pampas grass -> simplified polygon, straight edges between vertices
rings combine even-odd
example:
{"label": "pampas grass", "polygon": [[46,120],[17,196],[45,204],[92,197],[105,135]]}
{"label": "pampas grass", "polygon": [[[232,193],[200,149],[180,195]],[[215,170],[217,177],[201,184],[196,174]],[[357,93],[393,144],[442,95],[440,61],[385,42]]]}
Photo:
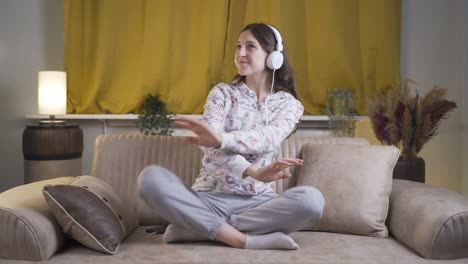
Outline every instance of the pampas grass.
{"label": "pampas grass", "polygon": [[447,118],[449,112],[456,108],[456,103],[445,99],[447,90],[436,86],[431,89],[422,99],[417,92],[413,97],[410,93],[409,84],[415,83],[407,80],[388,88],[371,98],[367,98],[367,107],[368,113],[375,135],[380,142],[385,145],[393,145],[401,149],[401,157],[404,159],[415,158],[422,148],[424,144],[437,135],[437,130],[441,120]]}

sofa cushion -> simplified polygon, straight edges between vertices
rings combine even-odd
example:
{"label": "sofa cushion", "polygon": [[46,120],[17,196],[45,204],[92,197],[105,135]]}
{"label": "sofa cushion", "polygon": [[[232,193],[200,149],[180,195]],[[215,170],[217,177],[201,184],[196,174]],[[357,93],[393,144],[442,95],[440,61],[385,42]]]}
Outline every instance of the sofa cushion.
{"label": "sofa cushion", "polygon": [[[360,137],[342,137],[320,136],[316,136],[306,137],[297,135],[293,135],[282,142],[282,143],[277,153],[276,159],[289,158],[302,158],[302,148],[306,143],[317,144],[335,144],[358,145],[370,145],[367,139]],[[297,186],[297,181],[301,166],[292,166],[283,170],[291,174],[291,177],[279,180],[273,182],[273,186],[277,193],[282,193],[288,189]]]}
{"label": "sofa cushion", "polygon": [[387,222],[391,234],[405,245],[414,250],[424,257],[432,259],[445,259],[468,258],[468,198],[461,194],[442,188],[420,183],[395,179],[393,182],[393,188],[390,197],[390,207]]}
{"label": "sofa cushion", "polygon": [[92,171],[92,175],[108,183],[128,206],[136,209],[140,225],[164,225],[169,223],[164,219],[141,198],[137,191],[137,177],[145,167],[153,164],[157,164],[168,169],[181,178],[187,186],[191,186],[194,181],[200,172],[201,164],[201,160],[203,153],[198,146],[184,141],[183,137],[171,136],[148,136],[137,134],[111,134],[109,135],[101,135],[96,140],[94,151],[94,157]]}
{"label": "sofa cushion", "polygon": [[311,185],[319,189],[325,197],[326,203],[322,217],[318,224],[308,223],[304,229],[309,230],[317,230],[383,237],[388,236],[388,231],[385,225],[391,188],[393,170],[399,155],[399,151],[396,147],[388,146],[365,145],[360,146],[333,144],[327,145],[305,144],[303,148],[303,158],[304,162],[299,173],[298,185]]}
{"label": "sofa cushion", "polygon": [[[164,219],[142,199],[138,193],[136,184],[138,175],[146,166],[157,164],[168,169],[181,178],[187,186],[191,186],[200,173],[201,161],[203,153],[198,146],[184,141],[183,137],[167,136],[148,136],[137,134],[108,134],[99,136],[96,140],[94,151],[94,158],[91,174],[111,185],[118,195],[130,206],[136,208],[140,225],[165,225],[169,223]],[[282,142],[277,157],[278,159],[282,158],[299,157],[302,145],[307,142],[327,144],[333,143],[350,144],[369,144],[365,138],[345,137],[314,137],[292,136]],[[292,177],[274,182],[273,187],[280,194],[289,188],[296,186],[298,169],[291,167],[284,170],[291,173]]]}
{"label": "sofa cushion", "polygon": [[120,264],[130,263],[141,264],[202,264],[206,263],[247,264],[468,264],[468,259],[464,259],[448,261],[437,261],[424,259],[400,243],[393,236],[384,239],[367,236],[350,235],[327,232],[316,232],[302,231],[289,234],[299,245],[301,249],[292,251],[278,250],[238,250],[211,241],[192,243],[166,244],[161,235],[149,235],[146,231],[147,227],[142,226],[137,228],[125,241],[119,249],[119,254],[111,256],[104,256],[91,252],[87,248],[74,246],[60,252],[49,262],[44,264],[63,264],[67,263],[90,264],[109,264],[113,263]]}
{"label": "sofa cushion", "polygon": [[137,225],[136,215],[124,204],[111,187],[102,181],[95,177],[89,176],[79,176],[73,183],[66,185],[46,185],[42,191],[55,217],[67,235],[84,245],[95,250],[109,254],[113,254],[117,253],[121,242]]}
{"label": "sofa cushion", "polygon": [[60,226],[56,221],[50,210],[48,205],[42,194],[42,189],[45,184],[67,184],[73,181],[76,177],[62,177],[53,179],[36,182],[19,186],[0,193],[0,258],[20,260],[31,260],[35,261],[46,260],[53,256],[60,248],[62,248],[68,239],[62,231]]}

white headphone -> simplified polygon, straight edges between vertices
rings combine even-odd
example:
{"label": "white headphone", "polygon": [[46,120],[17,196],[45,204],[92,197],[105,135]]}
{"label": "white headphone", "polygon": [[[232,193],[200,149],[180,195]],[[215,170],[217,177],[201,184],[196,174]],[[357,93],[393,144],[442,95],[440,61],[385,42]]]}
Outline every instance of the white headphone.
{"label": "white headphone", "polygon": [[274,34],[277,43],[276,46],[276,50],[268,54],[266,62],[268,68],[275,70],[279,69],[282,66],[284,59],[282,52],[283,50],[282,38],[280,33],[277,29],[270,25],[268,25],[271,29]]}
{"label": "white headphone", "polygon": [[[274,91],[275,71],[281,67],[284,61],[284,57],[282,52],[283,50],[282,38],[280,33],[277,29],[270,25],[268,25],[271,29],[274,34],[277,43],[276,44],[276,50],[268,54],[266,61],[267,67],[274,71],[273,72],[271,87],[271,95],[272,95]],[[267,97],[265,101],[265,125],[268,125],[269,121],[268,107],[268,103],[269,97]]]}

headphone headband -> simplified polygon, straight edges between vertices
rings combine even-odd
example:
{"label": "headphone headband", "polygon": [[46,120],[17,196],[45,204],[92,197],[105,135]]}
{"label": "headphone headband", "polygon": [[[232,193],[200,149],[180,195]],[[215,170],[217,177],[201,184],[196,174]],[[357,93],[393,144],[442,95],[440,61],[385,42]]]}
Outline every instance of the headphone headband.
{"label": "headphone headband", "polygon": [[280,32],[274,27],[270,25],[268,25],[271,29],[274,34],[277,43],[276,46],[276,50],[282,52],[283,50],[282,38]]}

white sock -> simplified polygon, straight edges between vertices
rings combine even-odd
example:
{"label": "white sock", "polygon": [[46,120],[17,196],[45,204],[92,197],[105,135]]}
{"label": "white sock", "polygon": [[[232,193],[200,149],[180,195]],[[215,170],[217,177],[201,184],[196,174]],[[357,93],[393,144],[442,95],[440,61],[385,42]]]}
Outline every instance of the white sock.
{"label": "white sock", "polygon": [[205,241],[209,240],[208,238],[201,234],[182,227],[171,224],[170,224],[163,235],[163,240],[167,243],[182,242],[186,242]]}
{"label": "white sock", "polygon": [[273,233],[262,235],[247,235],[245,249],[283,249],[295,250],[299,248],[299,247],[292,238],[280,232]]}

